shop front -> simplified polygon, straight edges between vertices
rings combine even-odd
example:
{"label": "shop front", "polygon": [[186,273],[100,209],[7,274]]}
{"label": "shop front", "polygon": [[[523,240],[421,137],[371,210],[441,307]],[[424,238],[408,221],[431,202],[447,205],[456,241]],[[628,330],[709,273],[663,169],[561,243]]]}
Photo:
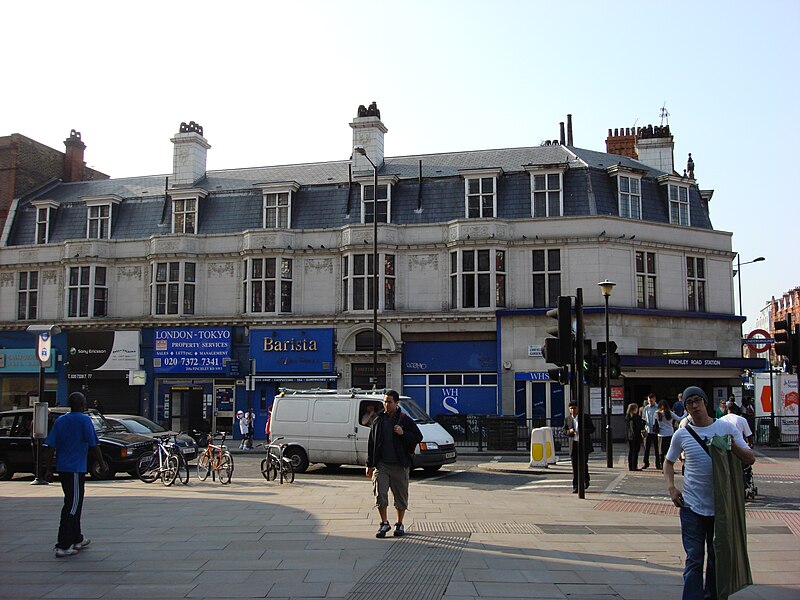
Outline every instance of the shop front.
{"label": "shop front", "polygon": [[140,331],[70,331],[67,335],[67,371],[68,393],[79,391],[84,393],[90,408],[95,406],[105,413],[141,414],[142,406],[142,385],[131,385],[131,374],[140,371]]}
{"label": "shop front", "polygon": [[[36,355],[36,351],[33,347],[29,349],[11,348],[0,349],[0,411],[32,406],[38,400],[39,388],[40,363]],[[56,356],[54,352],[44,370],[44,396],[42,400],[48,402],[51,406],[57,404]]]}
{"label": "shop front", "polygon": [[442,414],[502,415],[498,393],[497,346],[495,341],[479,340],[475,341],[408,341],[403,343],[403,393],[411,397],[432,417]]}
{"label": "shop front", "polygon": [[542,427],[546,426],[559,427],[563,425],[568,403],[567,388],[557,382],[549,379],[548,371],[514,372],[514,398],[515,414],[521,422],[531,421],[531,427]]}
{"label": "shop front", "polygon": [[[255,434],[257,438],[265,437],[266,420],[275,396],[284,388],[301,390],[318,389],[335,389],[338,378],[334,360],[334,328],[272,328],[268,329],[250,329],[250,357],[255,367],[255,383],[252,402],[256,416],[256,425]],[[243,410],[248,406],[246,402],[239,407]]]}
{"label": "shop front", "polygon": [[236,431],[234,406],[237,382],[232,373],[238,372],[238,368],[232,368],[232,328],[164,328],[152,330],[153,341],[152,370],[155,381],[155,396],[152,408],[153,420],[175,431],[226,431],[229,436]]}

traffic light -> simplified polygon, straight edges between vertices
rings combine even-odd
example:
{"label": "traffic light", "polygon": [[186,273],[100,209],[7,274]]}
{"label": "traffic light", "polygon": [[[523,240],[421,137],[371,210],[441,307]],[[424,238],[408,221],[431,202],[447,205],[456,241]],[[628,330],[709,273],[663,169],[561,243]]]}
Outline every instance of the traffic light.
{"label": "traffic light", "polygon": [[789,365],[796,365],[798,357],[795,354],[795,343],[792,331],[791,315],[787,315],[787,319],[774,322],[775,334],[774,333],[775,345],[775,350],[776,354],[786,357]]}
{"label": "traffic light", "polygon": [[549,379],[562,385],[566,385],[569,381],[569,368],[566,366],[556,368],[547,370]]}
{"label": "traffic light", "polygon": [[619,378],[620,374],[620,357],[616,350],[616,345],[614,342],[610,342],[610,344],[614,344],[613,350],[609,356],[609,367],[608,380]]}
{"label": "traffic light", "polygon": [[562,366],[571,364],[574,354],[572,336],[572,319],[571,315],[572,303],[570,296],[559,296],[557,307],[546,312],[547,316],[557,320],[557,326],[551,327],[546,330],[548,334],[556,337],[546,338],[542,350],[543,356],[546,362]]}
{"label": "traffic light", "polygon": [[596,386],[600,384],[600,356],[598,350],[593,350],[591,340],[584,340],[584,377],[587,384],[591,386]]}

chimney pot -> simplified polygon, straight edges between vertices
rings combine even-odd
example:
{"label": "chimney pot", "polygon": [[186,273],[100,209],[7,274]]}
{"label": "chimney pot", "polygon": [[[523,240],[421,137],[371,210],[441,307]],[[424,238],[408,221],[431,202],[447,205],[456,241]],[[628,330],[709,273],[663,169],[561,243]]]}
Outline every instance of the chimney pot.
{"label": "chimney pot", "polygon": [[560,122],[560,144],[563,145],[565,144],[565,124],[564,122]]}
{"label": "chimney pot", "polygon": [[573,136],[572,115],[568,113],[567,118],[567,146],[573,146]]}

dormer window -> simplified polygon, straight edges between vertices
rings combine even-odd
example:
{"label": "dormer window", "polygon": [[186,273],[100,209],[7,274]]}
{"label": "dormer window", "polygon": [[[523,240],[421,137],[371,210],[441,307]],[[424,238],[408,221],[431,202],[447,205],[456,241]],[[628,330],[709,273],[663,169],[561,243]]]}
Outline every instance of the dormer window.
{"label": "dormer window", "polygon": [[36,227],[35,244],[46,244],[49,242],[56,211],[57,207],[56,203],[52,201],[36,201],[31,204],[36,207]]}
{"label": "dormer window", "polygon": [[378,179],[377,192],[377,199],[373,179],[365,180],[361,182],[361,203],[362,223],[366,224],[375,222],[373,221],[377,204],[377,223],[391,223],[391,204],[392,188],[398,179],[395,176],[390,177],[382,177]]}
{"label": "dormer window", "polygon": [[263,206],[262,227],[267,228],[271,228],[286,229],[290,228],[292,220],[291,215],[293,195],[300,189],[300,185],[296,182],[279,182],[281,183],[257,184],[255,185],[263,190]]}
{"label": "dormer window", "polygon": [[87,206],[87,238],[92,239],[111,239],[112,219],[115,205],[119,204],[123,199],[114,195],[108,196],[101,196],[84,199]]}
{"label": "dormer window", "polygon": [[497,188],[498,178],[501,173],[501,169],[485,169],[481,170],[460,171],[465,183],[465,217],[470,219],[481,218],[491,218],[497,216]]}
{"label": "dormer window", "polygon": [[175,190],[171,191],[172,203],[172,233],[179,234],[196,234],[198,231],[198,212],[199,200],[205,197],[208,193],[203,190],[197,189],[190,189],[186,190]]}
{"label": "dormer window", "polygon": [[641,185],[641,179],[645,172],[628,167],[624,167],[620,165],[615,165],[606,170],[608,173],[616,178],[618,197],[618,204],[619,216],[626,218],[637,219],[642,220]]}
{"label": "dormer window", "polygon": [[669,206],[670,223],[674,225],[691,226],[689,203],[689,182],[687,179],[678,177],[673,175],[663,175],[658,178],[660,184],[667,187],[667,191]]}
{"label": "dormer window", "polygon": [[531,176],[531,216],[537,218],[563,216],[563,179],[564,167],[559,165],[537,165],[535,166],[524,166]]}

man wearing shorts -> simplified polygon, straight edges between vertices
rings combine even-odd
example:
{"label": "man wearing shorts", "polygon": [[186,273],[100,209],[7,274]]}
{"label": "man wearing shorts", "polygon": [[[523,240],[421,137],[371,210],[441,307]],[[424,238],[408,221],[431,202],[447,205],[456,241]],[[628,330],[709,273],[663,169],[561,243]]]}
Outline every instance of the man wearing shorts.
{"label": "man wearing shorts", "polygon": [[388,492],[391,489],[397,514],[394,536],[402,536],[404,532],[403,519],[408,503],[409,469],[412,464],[414,448],[422,439],[422,434],[413,420],[402,412],[398,404],[400,395],[395,390],[386,390],[383,402],[384,409],[372,422],[368,444],[368,454],[366,466],[366,476],[371,478],[373,483],[373,491],[381,521],[376,537],[383,539],[391,528],[387,518]]}

